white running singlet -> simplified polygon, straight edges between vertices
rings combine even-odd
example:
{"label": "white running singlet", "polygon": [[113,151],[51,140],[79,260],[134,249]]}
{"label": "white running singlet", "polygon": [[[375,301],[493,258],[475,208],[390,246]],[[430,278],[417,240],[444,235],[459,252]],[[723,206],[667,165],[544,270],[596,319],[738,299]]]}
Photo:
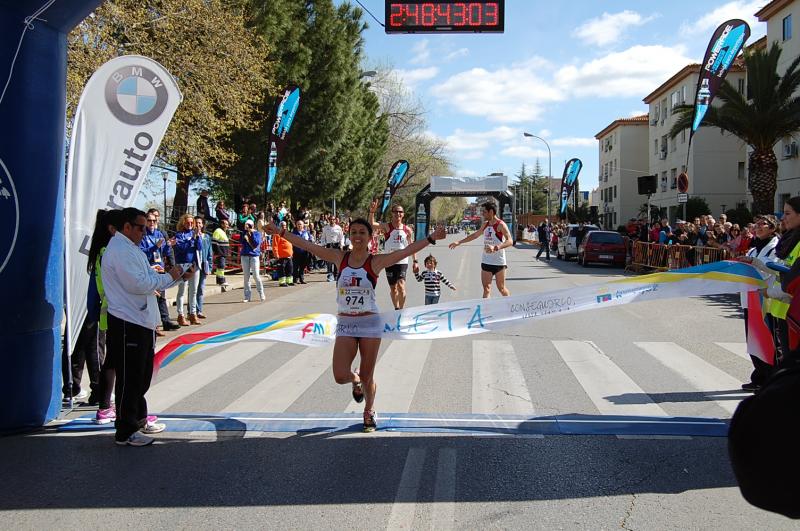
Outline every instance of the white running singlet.
{"label": "white running singlet", "polygon": [[372,269],[372,255],[370,255],[361,267],[355,268],[350,266],[348,262],[351,253],[347,252],[340,265],[340,271],[337,283],[337,298],[338,314],[343,315],[353,315],[369,313],[380,313],[376,301],[375,287],[377,283],[377,278]]}
{"label": "white running singlet", "polygon": [[499,245],[503,242],[504,236],[500,229],[501,220],[497,219],[494,224],[488,224],[484,230],[483,238],[484,250],[482,256],[481,262],[488,265],[502,266],[506,265],[505,249],[501,249],[500,251],[491,253],[486,252],[486,247],[492,247]]}
{"label": "white running singlet", "polygon": [[[399,227],[394,227],[390,222],[388,226],[390,230],[386,237],[384,248],[388,254],[389,253],[406,248],[410,244],[409,237],[410,226],[404,224]],[[395,263],[396,264],[408,264],[409,256]]]}

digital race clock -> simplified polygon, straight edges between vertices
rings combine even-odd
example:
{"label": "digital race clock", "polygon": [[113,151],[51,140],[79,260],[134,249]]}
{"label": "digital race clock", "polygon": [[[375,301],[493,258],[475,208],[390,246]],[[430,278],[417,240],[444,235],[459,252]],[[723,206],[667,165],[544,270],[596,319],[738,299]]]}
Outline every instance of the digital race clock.
{"label": "digital race clock", "polygon": [[421,33],[444,32],[458,33],[491,32],[502,33],[504,29],[504,0],[454,1],[434,1],[412,0],[403,2],[386,0],[385,5],[385,33]]}

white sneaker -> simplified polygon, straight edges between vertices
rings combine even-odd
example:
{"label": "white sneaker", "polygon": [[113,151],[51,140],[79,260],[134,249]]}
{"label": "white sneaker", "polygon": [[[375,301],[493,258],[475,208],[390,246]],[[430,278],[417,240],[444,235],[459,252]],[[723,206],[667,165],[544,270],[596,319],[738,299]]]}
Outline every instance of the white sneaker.
{"label": "white sneaker", "polygon": [[139,432],[135,432],[127,439],[123,441],[115,441],[116,444],[122,446],[136,446],[134,447],[146,446],[153,443],[154,439],[143,434]]}
{"label": "white sneaker", "polygon": [[[77,403],[78,402],[85,401],[89,396],[89,394],[87,390],[81,389],[79,393],[73,396],[72,397],[72,401]],[[64,398],[65,402],[68,398],[66,395]]]}
{"label": "white sneaker", "polygon": [[140,429],[140,432],[146,434],[154,434],[163,432],[166,428],[166,425],[162,423],[147,423],[144,427]]}
{"label": "white sneaker", "polygon": [[243,301],[241,302],[245,303],[249,303],[250,301],[250,299],[243,299]]}

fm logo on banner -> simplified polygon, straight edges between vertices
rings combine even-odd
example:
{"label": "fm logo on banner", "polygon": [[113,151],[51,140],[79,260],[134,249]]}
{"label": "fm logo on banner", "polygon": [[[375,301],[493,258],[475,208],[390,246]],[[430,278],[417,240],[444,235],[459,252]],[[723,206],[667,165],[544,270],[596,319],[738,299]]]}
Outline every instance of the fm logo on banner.
{"label": "fm logo on banner", "polygon": [[269,148],[266,193],[270,193],[272,189],[277,176],[278,168],[278,161],[284,149],[287,138],[300,104],[300,89],[294,85],[290,85],[277,97],[274,111],[275,119],[269,137]]}
{"label": "fm logo on banner", "polygon": [[561,193],[561,213],[563,218],[566,214],[568,204],[568,200],[573,190],[575,183],[582,168],[582,162],[578,158],[573,158],[568,161],[566,165],[562,176]]}
{"label": "fm logo on banner", "polygon": [[78,104],[71,133],[65,195],[67,329],[70,353],[73,348],[86,313],[86,294],[90,278],[86,272],[89,246],[98,209],[121,209],[133,205],[170,122],[183,97],[172,75],[161,65],[150,58],[139,56],[122,56],[111,60],[100,67],[87,82]]}
{"label": "fm logo on banner", "polygon": [[690,134],[690,138],[699,127],[730,68],[750,35],[751,29],[745,21],[737,19],[732,19],[719,26],[713,34],[706,51],[701,67],[696,90],[695,106]]}
{"label": "fm logo on banner", "polygon": [[389,172],[387,186],[384,192],[381,210],[381,216],[383,216],[390,203],[392,198],[408,173],[410,166],[407,160],[399,160],[394,163]]}

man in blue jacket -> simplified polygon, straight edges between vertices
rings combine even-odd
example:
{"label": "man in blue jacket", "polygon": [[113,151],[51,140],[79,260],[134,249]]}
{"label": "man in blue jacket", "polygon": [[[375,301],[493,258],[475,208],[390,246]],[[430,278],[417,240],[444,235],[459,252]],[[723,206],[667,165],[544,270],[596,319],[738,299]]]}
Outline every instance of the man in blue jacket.
{"label": "man in blue jacket", "polygon": [[[145,254],[151,266],[159,273],[164,272],[168,266],[167,262],[172,262],[170,254],[172,250],[167,243],[167,239],[164,234],[160,231],[157,224],[158,220],[151,208],[146,217],[146,228],[144,236],[141,241],[139,246]],[[178,324],[170,319],[165,293],[163,290],[158,293],[157,301],[163,330],[167,331],[176,330],[180,328]],[[157,329],[156,334],[160,336],[164,334]]]}

